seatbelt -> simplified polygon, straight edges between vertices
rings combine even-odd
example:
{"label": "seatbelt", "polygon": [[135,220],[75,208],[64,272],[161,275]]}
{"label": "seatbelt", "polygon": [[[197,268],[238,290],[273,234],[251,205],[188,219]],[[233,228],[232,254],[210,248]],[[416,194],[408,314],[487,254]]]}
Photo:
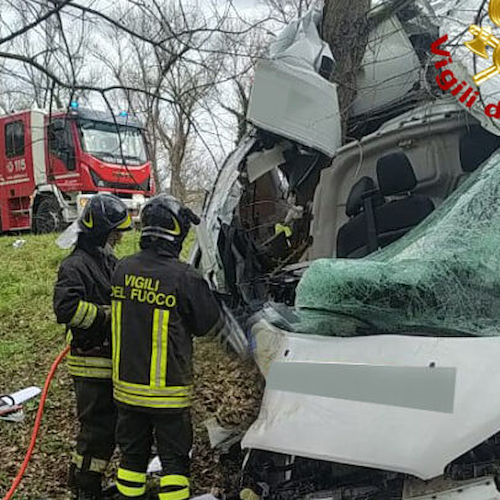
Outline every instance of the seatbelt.
{"label": "seatbelt", "polygon": [[366,219],[368,246],[369,253],[372,253],[378,250],[379,246],[378,243],[378,239],[376,223],[374,211],[373,200],[373,193],[366,193],[363,199],[364,205],[364,210],[366,215]]}

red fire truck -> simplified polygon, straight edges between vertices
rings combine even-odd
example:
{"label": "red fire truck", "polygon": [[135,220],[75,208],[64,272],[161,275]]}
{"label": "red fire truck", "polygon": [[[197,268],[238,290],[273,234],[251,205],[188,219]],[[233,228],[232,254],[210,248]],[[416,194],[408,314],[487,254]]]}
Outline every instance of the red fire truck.
{"label": "red fire truck", "polygon": [[73,102],[67,112],[49,113],[37,110],[19,112],[0,118],[0,232],[31,230],[37,234],[58,231],[77,218],[90,197],[98,192],[111,192],[124,200],[133,216],[137,216],[145,198],[154,194],[154,183],[143,130],[136,120],[125,113],[116,116],[107,113],[80,108]]}

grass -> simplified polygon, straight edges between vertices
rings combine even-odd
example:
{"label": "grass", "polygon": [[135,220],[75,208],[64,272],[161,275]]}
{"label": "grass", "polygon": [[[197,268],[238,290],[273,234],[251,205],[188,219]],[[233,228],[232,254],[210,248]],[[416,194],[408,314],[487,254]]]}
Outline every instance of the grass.
{"label": "grass", "polygon": [[[27,241],[19,250],[12,246],[18,237],[0,237],[0,244],[0,365],[0,393],[8,393],[30,385],[42,387],[47,373],[54,358],[65,346],[64,327],[56,324],[52,307],[52,294],[59,264],[68,252],[58,248],[55,243],[56,235],[36,236],[27,235],[20,237]],[[69,499],[66,487],[67,470],[77,428],[71,379],[63,365],[57,372],[52,384],[35,453],[19,489],[14,498],[18,500],[33,500],[38,498]],[[0,421],[0,497],[4,496],[21,463],[28,445],[37,404],[32,402],[26,406],[26,419],[21,425]],[[120,256],[134,253],[138,248],[138,234],[134,232],[126,235],[118,250]],[[193,242],[193,236],[187,239],[188,246]]]}

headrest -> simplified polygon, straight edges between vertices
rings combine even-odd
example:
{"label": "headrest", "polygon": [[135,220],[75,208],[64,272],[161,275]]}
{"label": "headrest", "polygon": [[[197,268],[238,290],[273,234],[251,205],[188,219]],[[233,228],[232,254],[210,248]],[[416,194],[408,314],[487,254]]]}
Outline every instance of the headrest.
{"label": "headrest", "polygon": [[394,195],[412,191],[416,187],[417,182],[413,168],[406,154],[402,153],[393,153],[380,158],[377,163],[377,177],[381,193],[385,196]]}
{"label": "headrest", "polygon": [[364,206],[364,200],[365,196],[371,193],[374,197],[374,202],[377,206],[384,202],[383,198],[378,191],[375,183],[373,179],[369,177],[363,177],[358,181],[356,182],[352,188],[346,203],[346,216],[352,217],[360,213]]}

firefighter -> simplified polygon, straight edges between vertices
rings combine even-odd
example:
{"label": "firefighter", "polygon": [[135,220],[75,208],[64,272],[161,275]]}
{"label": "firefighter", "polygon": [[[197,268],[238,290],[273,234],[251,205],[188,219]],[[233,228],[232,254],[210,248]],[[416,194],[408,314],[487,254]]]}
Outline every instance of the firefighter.
{"label": "firefighter", "polygon": [[112,329],[114,398],[118,408],[117,441],[122,456],[117,475],[117,487],[122,499],[146,498],[146,473],[154,434],[162,467],[159,500],[184,500],[190,497],[189,469],[192,434],[190,411],[193,388],[192,359],[192,336],[223,333],[224,321],[216,299],[205,281],[192,267],[178,259],[182,245],[192,223],[199,224],[198,217],[172,197],[159,194],[146,203],[141,214],[142,229],[140,243],[141,251],[119,263],[112,279]]}
{"label": "firefighter", "polygon": [[131,218],[123,201],[111,194],[98,194],[89,200],[80,219],[69,228],[59,240],[64,241],[69,238],[70,243],[76,243],[74,250],[61,264],[54,292],[54,308],[58,323],[67,325],[68,341],[71,345],[71,352],[68,358],[69,373],[73,376],[80,430],[70,470],[70,485],[78,500],[100,499],[102,495],[101,480],[115,447],[116,408],[113,401],[111,375],[111,347],[110,343],[111,321],[110,312],[111,276],[117,262],[108,241],[118,239],[114,234],[132,228]]}

